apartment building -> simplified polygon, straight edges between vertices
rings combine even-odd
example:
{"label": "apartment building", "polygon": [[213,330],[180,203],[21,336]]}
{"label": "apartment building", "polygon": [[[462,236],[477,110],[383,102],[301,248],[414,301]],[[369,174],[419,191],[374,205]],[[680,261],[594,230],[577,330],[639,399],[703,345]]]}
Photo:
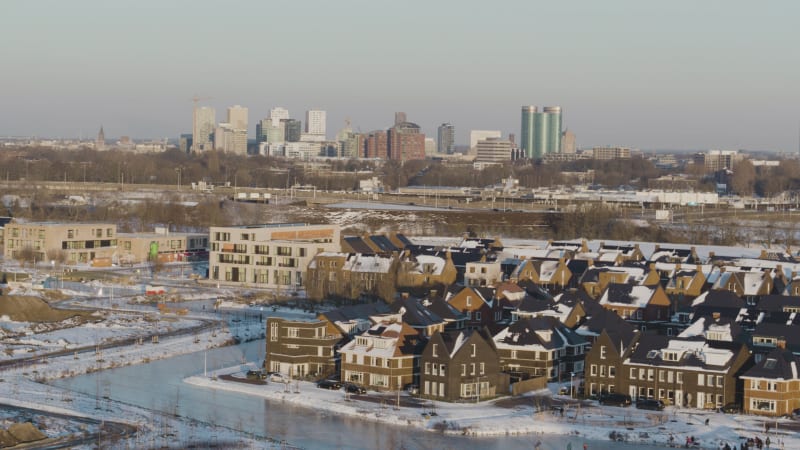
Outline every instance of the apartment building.
{"label": "apartment building", "polygon": [[340,229],[338,225],[311,225],[300,223],[277,223],[268,224],[228,227],[211,227],[209,233],[210,252],[209,257],[209,280],[222,284],[279,289],[295,290],[303,288],[306,271],[309,263],[316,254],[324,252],[339,252],[341,248]]}
{"label": "apartment building", "polygon": [[18,222],[11,222],[5,225],[4,242],[4,258],[9,259],[25,259],[30,262],[41,261],[57,261],[73,264],[110,265],[112,257],[117,247],[117,224],[102,223]]}

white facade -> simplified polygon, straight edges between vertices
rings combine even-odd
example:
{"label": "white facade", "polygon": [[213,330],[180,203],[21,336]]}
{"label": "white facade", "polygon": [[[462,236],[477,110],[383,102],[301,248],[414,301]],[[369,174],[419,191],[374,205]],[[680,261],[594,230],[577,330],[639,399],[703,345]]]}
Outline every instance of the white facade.
{"label": "white facade", "polygon": [[213,148],[211,138],[216,126],[215,112],[214,108],[208,107],[196,107],[193,112],[193,141],[192,150],[196,152],[211,150]]}
{"label": "white facade", "polygon": [[270,115],[269,117],[272,122],[272,125],[275,127],[281,126],[280,120],[285,120],[290,118],[289,112],[287,109],[280,107],[275,107],[270,110]]}
{"label": "white facade", "polygon": [[314,109],[306,112],[306,127],[305,129],[307,134],[326,136],[326,112],[322,110],[318,110]]}
{"label": "white facade", "polygon": [[488,139],[479,140],[476,146],[476,162],[491,163],[500,163],[511,160],[511,153],[512,145],[510,141],[500,138],[486,138]]}
{"label": "white facade", "polygon": [[299,223],[289,224],[281,223],[234,227],[210,227],[209,280],[221,284],[295,290],[302,289],[306,271],[309,263],[317,253],[342,251],[339,225],[310,225]]}
{"label": "white facade", "polygon": [[484,140],[488,138],[500,138],[502,134],[500,130],[470,130],[470,150],[474,150],[480,140]]}

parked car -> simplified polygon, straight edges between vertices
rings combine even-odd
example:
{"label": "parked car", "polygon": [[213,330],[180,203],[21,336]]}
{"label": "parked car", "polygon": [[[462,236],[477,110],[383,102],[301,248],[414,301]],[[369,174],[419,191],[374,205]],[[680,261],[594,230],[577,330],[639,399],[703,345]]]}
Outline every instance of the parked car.
{"label": "parked car", "polygon": [[246,378],[250,379],[254,379],[263,380],[267,378],[266,374],[259,370],[248,370],[246,373]]}
{"label": "parked car", "polygon": [[366,389],[359,385],[354,383],[348,382],[343,384],[343,386],[346,392],[353,394],[366,394]]}
{"label": "parked car", "polygon": [[632,404],[631,396],[629,395],[618,393],[608,393],[600,396],[599,401],[600,404],[610,406],[615,406],[626,407]]}
{"label": "parked car", "polygon": [[333,390],[337,390],[341,388],[342,386],[343,385],[339,382],[334,380],[324,379],[325,380],[320,380],[317,384],[318,389],[319,388]]}
{"label": "parked car", "polygon": [[740,405],[736,403],[729,403],[720,408],[720,412],[731,414],[738,414],[742,412],[742,409]]}
{"label": "parked car", "polygon": [[636,402],[636,408],[639,409],[658,411],[664,410],[665,406],[664,401],[653,399],[638,399]]}
{"label": "parked car", "polygon": [[275,372],[271,372],[267,375],[269,375],[269,380],[273,382],[282,383],[288,381],[288,378],[281,374],[282,373]]}

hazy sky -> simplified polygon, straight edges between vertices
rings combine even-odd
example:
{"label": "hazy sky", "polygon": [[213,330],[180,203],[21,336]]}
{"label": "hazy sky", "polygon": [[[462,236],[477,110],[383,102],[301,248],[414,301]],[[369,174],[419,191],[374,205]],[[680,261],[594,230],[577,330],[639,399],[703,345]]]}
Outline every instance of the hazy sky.
{"label": "hazy sky", "polygon": [[364,131],[391,126],[394,111],[404,111],[433,138],[440,122],[454,123],[459,143],[467,143],[469,129],[498,129],[519,135],[521,105],[561,105],[565,126],[576,133],[579,146],[622,145],[646,149],[761,149],[797,151],[800,122],[800,1],[758,1],[469,1],[297,0],[293,1],[115,0],[1,0],[0,5],[0,135],[92,136],[103,123],[107,136],[172,137],[191,130],[192,95],[213,98],[205,103],[217,109],[217,121],[223,121],[226,106],[240,104],[250,109],[250,138],[257,122],[275,105],[288,108],[293,117],[304,119],[304,110],[318,106],[328,111],[328,134],[331,138],[349,116],[354,128]]}

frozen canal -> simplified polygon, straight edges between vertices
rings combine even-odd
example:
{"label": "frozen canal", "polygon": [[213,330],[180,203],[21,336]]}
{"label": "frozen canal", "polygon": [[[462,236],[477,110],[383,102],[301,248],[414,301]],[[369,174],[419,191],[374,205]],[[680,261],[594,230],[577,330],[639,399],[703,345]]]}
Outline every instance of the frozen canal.
{"label": "frozen canal", "polygon": [[[573,450],[580,450],[587,441],[589,449],[636,448],[652,448],[640,444],[627,446],[606,441],[591,441],[563,436],[531,436],[476,438],[443,435],[431,432],[364,421],[356,418],[345,417],[229,392],[221,392],[195,387],[182,382],[184,377],[203,373],[205,360],[209,369],[237,365],[244,357],[249,361],[263,360],[263,339],[236,346],[196,353],[150,363],[126,367],[55,381],[56,385],[91,395],[107,396],[112,399],[168,414],[175,413],[208,423],[213,423],[241,431],[249,436],[262,437],[266,436],[308,449],[437,449],[460,448],[507,449],[531,449],[540,440],[542,449],[565,449],[570,442]],[[201,427],[197,427],[191,436],[176,436],[176,440],[201,439],[205,437]]]}

